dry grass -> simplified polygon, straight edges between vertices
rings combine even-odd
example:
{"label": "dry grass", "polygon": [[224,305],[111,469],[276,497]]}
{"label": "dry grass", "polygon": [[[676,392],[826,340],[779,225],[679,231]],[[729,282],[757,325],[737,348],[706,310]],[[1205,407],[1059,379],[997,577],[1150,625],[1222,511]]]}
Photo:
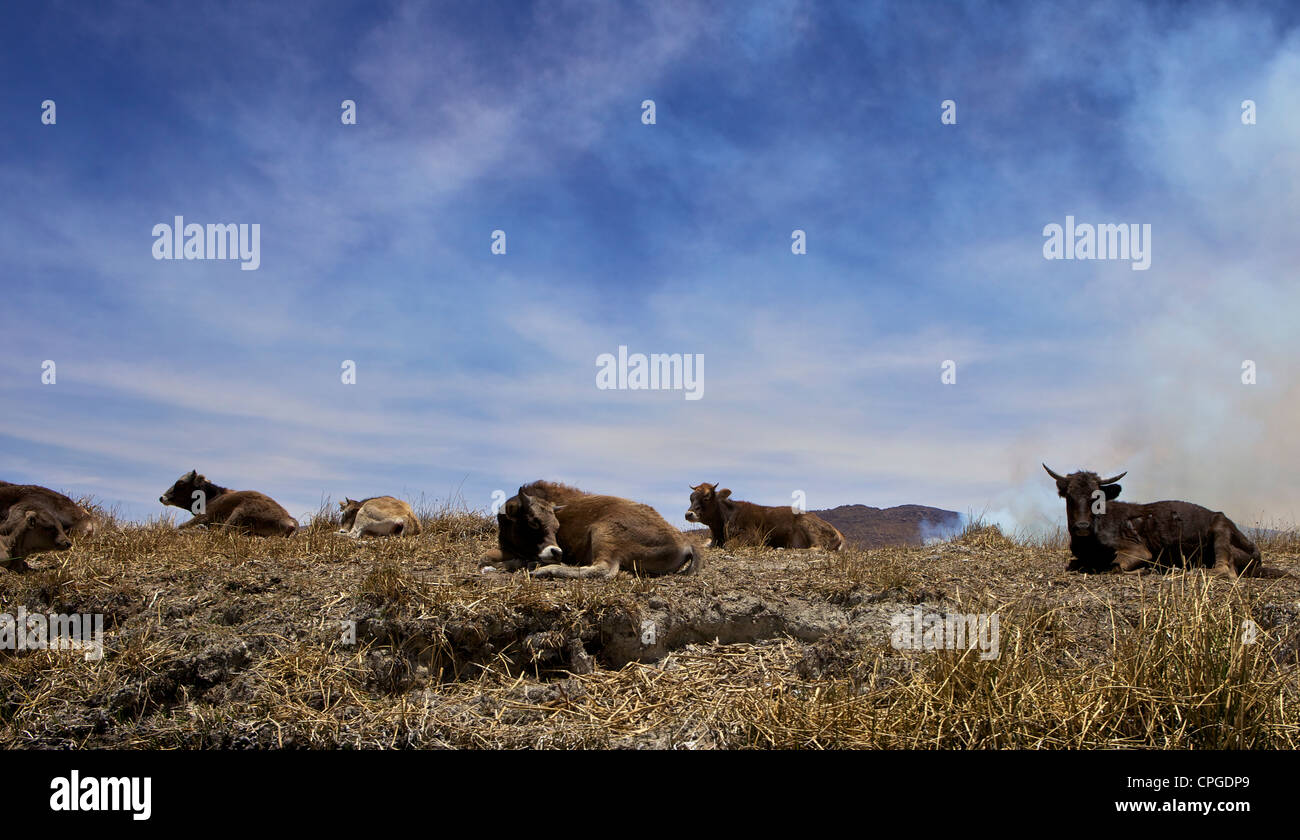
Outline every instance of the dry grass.
{"label": "dry grass", "polygon": [[[90,612],[106,616],[105,657],[96,663],[69,652],[0,652],[0,747],[207,747],[1100,748],[1292,748],[1300,744],[1296,618],[1300,610],[1300,542],[1295,531],[1270,531],[1264,559],[1283,576],[1228,583],[1198,571],[1132,576],[1067,574],[1065,550],[1050,540],[1020,541],[977,522],[948,543],[847,552],[706,549],[707,569],[700,577],[554,582],[513,575],[478,575],[476,558],[496,540],[492,518],[461,509],[420,510],[426,530],[420,537],[353,541],[335,534],[337,520],[326,504],[306,529],[288,541],[215,532],[177,532],[167,520],[136,527],[107,516],[102,532],[66,553],[39,556],[26,574],[0,573],[0,612]],[[895,650],[890,644],[890,619],[915,607],[934,613],[997,613],[1001,655],[986,660],[972,650]]]}

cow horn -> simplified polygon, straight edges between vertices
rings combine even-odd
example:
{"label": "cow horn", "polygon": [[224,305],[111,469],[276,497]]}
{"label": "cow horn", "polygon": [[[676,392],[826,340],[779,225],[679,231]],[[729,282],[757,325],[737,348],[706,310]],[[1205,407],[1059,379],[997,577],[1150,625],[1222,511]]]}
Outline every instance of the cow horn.
{"label": "cow horn", "polygon": [[1048,467],[1043,463],[1042,465],[1049,475],[1054,479],[1058,481],[1067,481],[1066,477],[1063,476],[1055,472]]}
{"label": "cow horn", "polygon": [[1117,482],[1126,475],[1127,471],[1125,471],[1111,478],[1101,480],[1098,485],[1108,485]]}

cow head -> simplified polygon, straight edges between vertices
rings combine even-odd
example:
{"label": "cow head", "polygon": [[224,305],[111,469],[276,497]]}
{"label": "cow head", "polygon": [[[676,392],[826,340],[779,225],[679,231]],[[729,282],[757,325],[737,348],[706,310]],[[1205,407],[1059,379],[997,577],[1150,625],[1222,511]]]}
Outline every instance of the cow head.
{"label": "cow head", "polygon": [[186,509],[190,509],[193,502],[193,492],[198,489],[202,489],[208,482],[204,476],[197,474],[196,470],[192,470],[181,476],[159,499],[160,503]]}
{"label": "cow head", "polygon": [[687,521],[703,524],[708,524],[713,521],[717,521],[721,516],[721,503],[730,497],[731,491],[725,488],[718,491],[717,484],[703,483],[691,487],[690,506],[685,515]]}
{"label": "cow head", "polygon": [[499,536],[499,546],[503,554],[528,562],[538,561],[550,563],[560,562],[563,553],[557,543],[559,523],[556,513],[564,508],[526,494],[521,487],[517,495],[509,499],[498,514]]}
{"label": "cow head", "polygon": [[1122,486],[1116,484],[1127,472],[1121,473],[1111,478],[1103,479],[1095,472],[1079,471],[1063,476],[1053,471],[1044,464],[1044,468],[1056,483],[1059,495],[1066,500],[1067,524],[1071,536],[1087,537],[1093,534],[1095,517],[1101,514],[1094,513],[1094,505],[1104,497],[1104,501],[1111,501],[1119,495]]}
{"label": "cow head", "polygon": [[341,530],[346,531],[351,530],[355,523],[356,518],[362,505],[360,501],[353,500],[345,497],[345,501],[339,503],[339,505],[342,517],[341,522]]}
{"label": "cow head", "polygon": [[21,558],[34,553],[46,551],[64,551],[72,548],[72,542],[59,521],[51,512],[41,509],[13,510],[5,525],[12,543],[9,550],[10,556],[14,558]]}

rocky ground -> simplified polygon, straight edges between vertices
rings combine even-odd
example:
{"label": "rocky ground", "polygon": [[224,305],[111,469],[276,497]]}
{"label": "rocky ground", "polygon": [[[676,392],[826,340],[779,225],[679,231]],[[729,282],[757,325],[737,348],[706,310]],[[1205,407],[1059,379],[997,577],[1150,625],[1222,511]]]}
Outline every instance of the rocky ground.
{"label": "rocky ground", "polygon": [[[593,582],[531,580],[525,573],[480,575],[476,559],[495,542],[495,522],[473,513],[431,518],[422,537],[356,542],[336,535],[327,520],[288,540],[112,525],[67,553],[38,556],[27,573],[0,572],[0,613],[103,613],[105,656],[88,662],[77,652],[0,650],[0,747],[221,747],[225,748],[442,747],[824,748],[829,747],[1295,747],[1299,741],[1300,542],[1282,536],[1264,550],[1272,576],[1230,583],[1199,572],[1085,576],[1066,572],[1064,547],[1014,544],[994,529],[973,528],[948,543],[844,552],[707,549],[703,575]],[[999,655],[984,659],[978,650],[895,650],[891,621],[919,607],[924,615],[998,615]]]}

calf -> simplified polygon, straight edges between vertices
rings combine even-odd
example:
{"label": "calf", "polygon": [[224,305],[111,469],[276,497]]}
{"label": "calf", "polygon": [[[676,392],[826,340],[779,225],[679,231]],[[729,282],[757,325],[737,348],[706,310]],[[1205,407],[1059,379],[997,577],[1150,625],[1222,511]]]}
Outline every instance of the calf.
{"label": "calf", "polygon": [[408,503],[390,496],[373,497],[358,501],[349,498],[339,503],[342,514],[340,533],[358,539],[364,536],[415,536],[421,533],[421,525]]}
{"label": "calf", "polygon": [[190,510],[196,498],[204,501],[204,511],[181,525],[181,529],[199,526],[218,525],[258,536],[291,536],[298,528],[298,523],[283,507],[266,495],[253,491],[232,491],[214,484],[193,470],[179,478],[173,486],[160,497],[160,503]]}
{"label": "calf", "polygon": [[1136,571],[1149,564],[1211,567],[1213,573],[1234,579],[1239,574],[1257,574],[1261,569],[1262,553],[1224,514],[1184,501],[1164,501],[1142,504],[1112,501],[1121,493],[1117,483],[1126,473],[1104,479],[1094,472],[1080,471],[1063,476],[1042,465],[1056,483],[1059,495],[1065,499],[1072,558],[1066,569],[1073,571],[1104,571],[1113,567],[1125,572]]}
{"label": "calf", "polygon": [[13,507],[0,525],[0,563],[13,570],[24,570],[28,567],[24,558],[31,554],[46,551],[64,551],[72,548],[72,543],[58,518],[50,511],[40,507],[28,508]]}
{"label": "calf", "polygon": [[622,567],[641,575],[657,575],[686,571],[698,575],[703,560],[685,536],[647,505],[617,497],[586,494],[572,489],[571,501],[559,505],[527,493],[528,485],[506,502],[498,516],[499,548],[487,553],[480,564],[485,570],[500,566],[512,571],[539,562],[547,564],[534,569],[533,576],[564,578],[612,578]]}
{"label": "calf", "polygon": [[32,508],[40,507],[47,510],[57,518],[65,531],[73,537],[88,537],[93,535],[95,528],[95,519],[91,513],[68,497],[47,488],[35,485],[20,485],[0,481],[0,521],[4,521],[13,507]]}
{"label": "calf", "polygon": [[730,540],[749,541],[777,548],[823,548],[835,551],[843,550],[845,543],[844,537],[837,529],[814,514],[796,511],[786,506],[774,507],[730,500],[731,491],[725,488],[718,491],[716,484],[703,483],[691,488],[690,507],[685,516],[686,520],[709,526],[713,545],[722,547]]}

